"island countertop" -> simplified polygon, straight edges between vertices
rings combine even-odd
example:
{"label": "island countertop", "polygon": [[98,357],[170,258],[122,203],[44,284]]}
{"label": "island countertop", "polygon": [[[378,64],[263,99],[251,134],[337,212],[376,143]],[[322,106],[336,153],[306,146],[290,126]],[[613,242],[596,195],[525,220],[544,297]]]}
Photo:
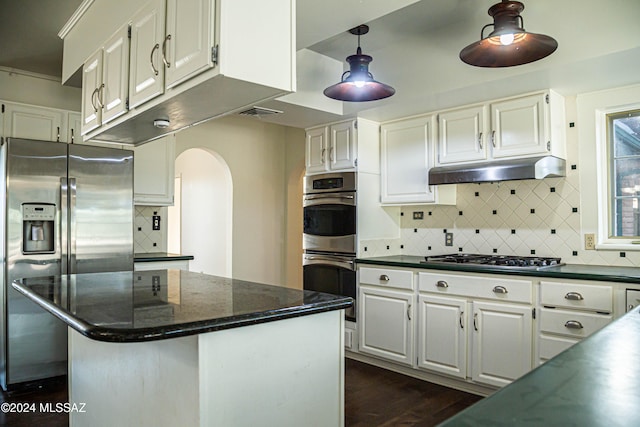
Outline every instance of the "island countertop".
{"label": "island countertop", "polygon": [[21,279],[13,282],[12,286],[21,293],[41,306],[85,336],[94,340],[110,342],[137,342],[158,340],[239,327],[317,313],[348,308],[354,303],[351,298],[257,283],[179,270],[151,270],[80,274]]}

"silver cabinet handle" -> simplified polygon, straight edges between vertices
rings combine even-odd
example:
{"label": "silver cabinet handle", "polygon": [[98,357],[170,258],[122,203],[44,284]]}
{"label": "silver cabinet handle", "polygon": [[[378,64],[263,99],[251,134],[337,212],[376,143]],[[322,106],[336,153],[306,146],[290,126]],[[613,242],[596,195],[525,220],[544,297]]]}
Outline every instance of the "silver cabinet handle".
{"label": "silver cabinet handle", "polygon": [[566,322],[564,326],[567,328],[572,329],[583,329],[583,326],[580,321],[570,320]]}
{"label": "silver cabinet handle", "polygon": [[170,34],[166,36],[162,46],[162,58],[163,62],[167,68],[170,68],[170,61],[169,63],[166,59],[166,49],[167,41],[171,40],[171,36]]}
{"label": "silver cabinet handle", "polygon": [[96,95],[99,90],[99,88],[95,88],[91,96],[91,103],[94,109],[94,113],[97,113],[98,109],[98,108],[95,103],[95,99]]}
{"label": "silver cabinet handle", "polygon": [[492,145],[495,149],[496,146],[495,139],[495,130],[492,131],[491,140]]}
{"label": "silver cabinet handle", "polygon": [[464,316],[464,312],[462,311],[461,311],[459,316],[459,320],[460,328],[463,329],[464,329],[463,320]]}
{"label": "silver cabinet handle", "polygon": [[477,331],[478,331],[477,320],[478,316],[477,313],[474,313],[473,322],[474,330]]}
{"label": "silver cabinet handle", "polygon": [[325,162],[325,158],[326,148],[323,148],[321,152],[321,163],[324,164]]}
{"label": "silver cabinet handle", "polygon": [[103,84],[101,84],[97,90],[96,102],[97,102],[99,108],[102,109],[104,108],[103,97],[103,90],[105,86],[104,82]]}
{"label": "silver cabinet handle", "polygon": [[507,294],[508,292],[508,290],[503,286],[498,285],[493,288],[493,292],[499,294]]}
{"label": "silver cabinet handle", "polygon": [[443,288],[448,288],[449,286],[447,282],[443,280],[438,280],[436,284],[436,287]]}
{"label": "silver cabinet handle", "polygon": [[408,320],[411,320],[411,309],[412,305],[410,303],[407,308],[407,314]]}
{"label": "silver cabinet handle", "polygon": [[60,128],[58,125],[57,130],[57,142],[60,142]]}
{"label": "silver cabinet handle", "polygon": [[381,281],[388,282],[390,279],[388,275],[384,274],[379,277],[380,282]]}
{"label": "silver cabinet handle", "polygon": [[334,159],[333,158],[333,153],[334,147],[332,147],[334,146],[330,147],[329,155],[329,159],[332,163]]}
{"label": "silver cabinet handle", "polygon": [[480,149],[483,149],[483,145],[482,138],[483,134],[481,131],[478,136],[478,144]]}
{"label": "silver cabinet handle", "polygon": [[71,142],[73,145],[74,141],[74,130],[72,127],[71,132]]}
{"label": "silver cabinet handle", "polygon": [[570,300],[583,300],[584,298],[580,293],[576,292],[569,292],[565,295],[565,299]]}
{"label": "silver cabinet handle", "polygon": [[154,55],[154,52],[160,47],[159,44],[155,44],[151,51],[150,56],[150,64],[153,72],[156,77],[159,73],[158,69],[155,67],[153,59]]}

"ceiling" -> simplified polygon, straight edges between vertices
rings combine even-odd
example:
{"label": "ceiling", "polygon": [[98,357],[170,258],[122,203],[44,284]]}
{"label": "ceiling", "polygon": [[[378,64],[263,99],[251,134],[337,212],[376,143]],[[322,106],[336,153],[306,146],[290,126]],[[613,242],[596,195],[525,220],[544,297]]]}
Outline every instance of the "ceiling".
{"label": "ceiling", "polygon": [[[373,120],[380,121],[553,87],[566,97],[578,93],[640,82],[637,71],[640,67],[640,26],[636,23],[640,12],[640,0],[582,0],[576,8],[576,2],[559,2],[555,0],[522,0],[526,7],[522,15],[526,30],[552,36],[559,42],[559,49],[549,57],[534,63],[502,69],[486,69],[469,66],[458,59],[459,50],[479,38],[481,26],[492,22],[486,11],[496,0],[349,0],[297,0],[297,47],[318,53],[346,67],[345,58],[355,52],[357,38],[346,31],[350,28],[366,22],[371,31],[360,39],[363,52],[374,57],[370,70],[376,79],[395,87],[396,95],[384,100],[360,103],[339,103],[338,108],[317,107],[279,100],[266,102],[263,106],[284,111],[282,115],[265,117],[266,121],[299,127],[305,127],[356,115]],[[0,66],[61,77],[62,42],[56,35],[83,0],[1,0],[0,33],[4,45],[0,52]],[[326,85],[336,83],[341,76],[337,72]],[[316,89],[317,95],[321,98],[321,89]]]}

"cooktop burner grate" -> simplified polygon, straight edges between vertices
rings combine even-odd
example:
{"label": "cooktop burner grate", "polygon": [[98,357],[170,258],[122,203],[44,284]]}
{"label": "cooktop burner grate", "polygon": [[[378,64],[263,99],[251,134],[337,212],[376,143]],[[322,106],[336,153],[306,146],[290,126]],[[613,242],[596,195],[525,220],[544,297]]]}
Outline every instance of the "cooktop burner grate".
{"label": "cooktop burner grate", "polygon": [[426,256],[422,263],[442,263],[449,264],[451,263],[503,268],[526,269],[541,269],[563,265],[561,258],[551,257],[534,257],[501,255],[490,255],[459,253],[454,254],[450,254],[434,256]]}

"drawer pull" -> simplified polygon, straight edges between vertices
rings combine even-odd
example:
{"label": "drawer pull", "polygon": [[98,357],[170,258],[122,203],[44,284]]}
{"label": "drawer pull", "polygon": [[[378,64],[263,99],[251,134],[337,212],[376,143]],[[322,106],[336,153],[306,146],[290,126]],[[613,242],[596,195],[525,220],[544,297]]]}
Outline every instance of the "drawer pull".
{"label": "drawer pull", "polygon": [[381,281],[388,282],[390,279],[388,275],[384,274],[379,277],[380,282]]}
{"label": "drawer pull", "polygon": [[448,286],[449,286],[447,282],[443,280],[439,280],[438,282],[437,280],[436,286],[440,288],[448,288]]}
{"label": "drawer pull", "polygon": [[580,321],[570,320],[566,322],[564,326],[567,328],[572,329],[583,329],[583,326]]}
{"label": "drawer pull", "polygon": [[584,300],[583,296],[580,293],[576,292],[569,292],[565,295],[565,299],[570,300]]}
{"label": "drawer pull", "polygon": [[499,294],[507,294],[508,292],[508,290],[503,286],[496,286],[493,288],[493,292]]}

